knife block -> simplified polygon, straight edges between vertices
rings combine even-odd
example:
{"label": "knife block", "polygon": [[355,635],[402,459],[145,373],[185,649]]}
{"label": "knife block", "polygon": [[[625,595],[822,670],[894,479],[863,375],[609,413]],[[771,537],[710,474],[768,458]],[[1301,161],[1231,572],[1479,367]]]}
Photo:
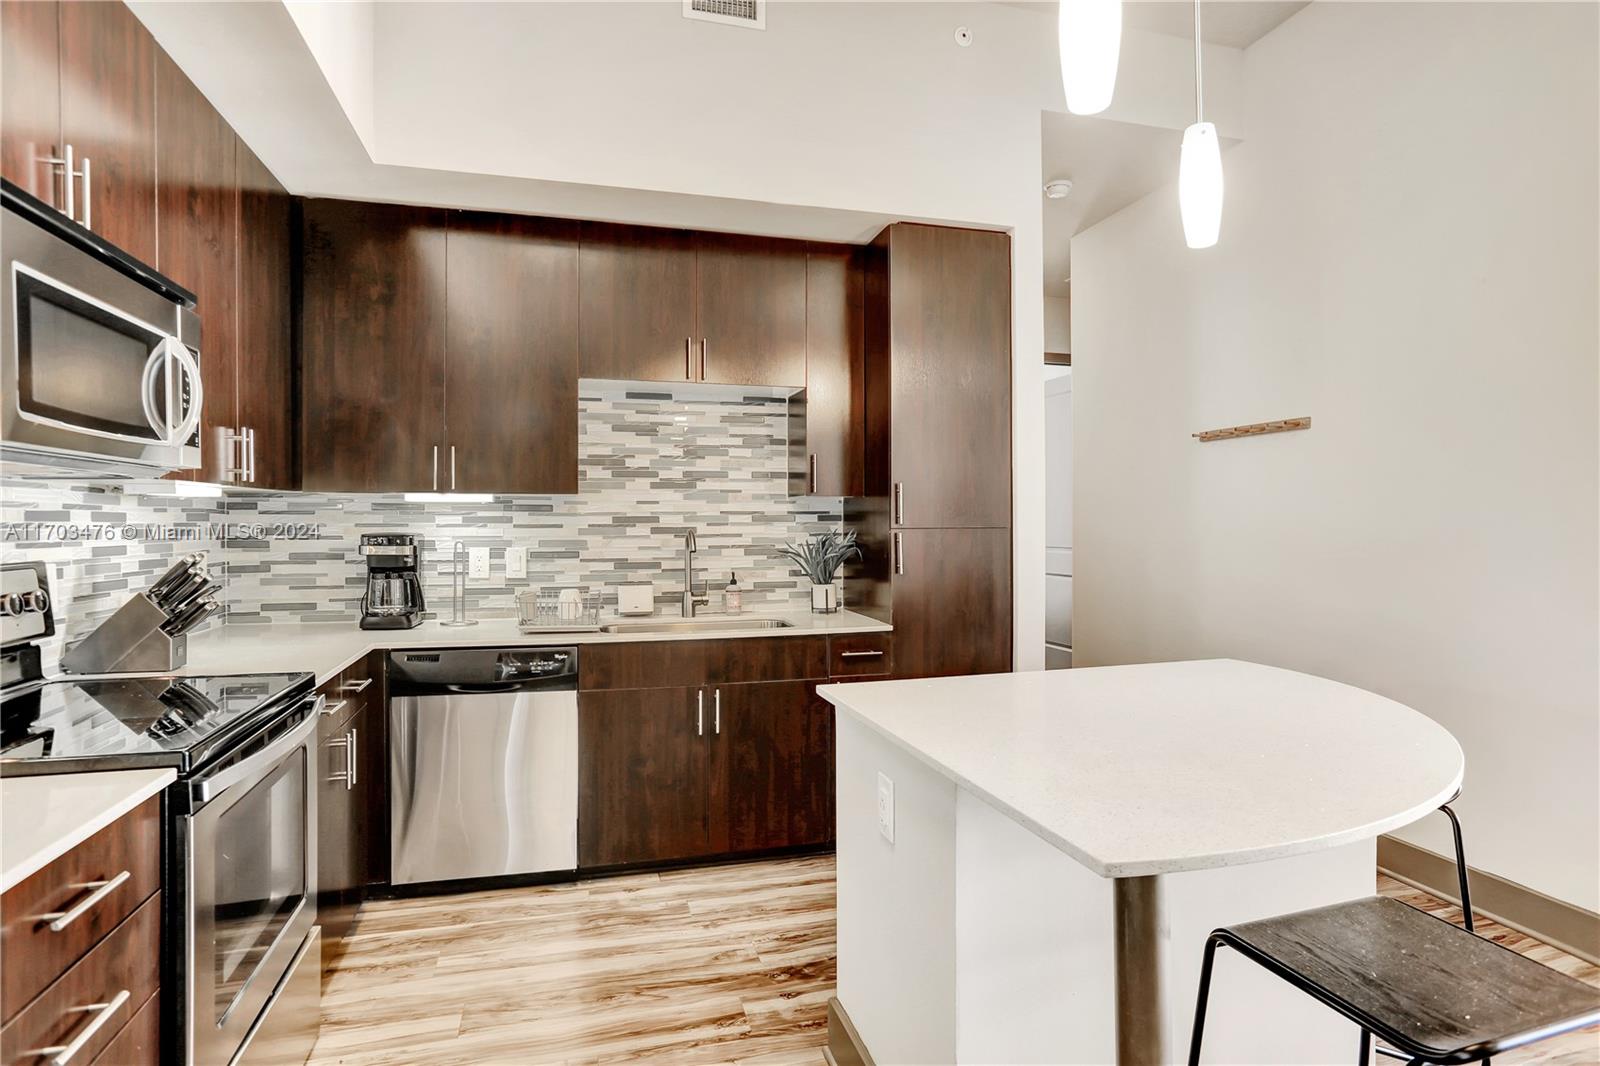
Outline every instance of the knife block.
{"label": "knife block", "polygon": [[61,668],[64,672],[86,674],[143,672],[168,672],[183,667],[187,661],[187,634],[172,636],[160,630],[169,617],[143,592],[134,595],[82,641],[62,655]]}

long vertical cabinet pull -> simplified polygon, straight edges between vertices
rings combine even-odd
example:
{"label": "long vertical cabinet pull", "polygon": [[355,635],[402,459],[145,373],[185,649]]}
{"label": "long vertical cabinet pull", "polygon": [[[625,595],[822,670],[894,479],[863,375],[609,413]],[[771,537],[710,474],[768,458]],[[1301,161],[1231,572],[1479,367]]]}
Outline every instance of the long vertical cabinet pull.
{"label": "long vertical cabinet pull", "polygon": [[714,733],[720,736],[720,688],[714,691]]}
{"label": "long vertical cabinet pull", "polygon": [[697,736],[704,736],[704,705],[703,690],[697,690]]}
{"label": "long vertical cabinet pull", "polygon": [[904,489],[903,482],[895,482],[894,487],[894,497],[893,520],[896,525],[904,525]]}
{"label": "long vertical cabinet pull", "polygon": [[[86,156],[76,160],[74,146],[66,143],[63,147],[63,155],[59,157],[47,157],[42,161],[53,167],[62,167],[64,183],[64,212],[68,218],[88,228],[92,228],[92,171],[91,160]],[[77,216],[77,202],[73,183],[75,178],[83,180],[83,214],[81,220]],[[81,164],[77,168],[75,162]]]}
{"label": "long vertical cabinet pull", "polygon": [[894,573],[901,575],[905,573],[903,546],[901,533],[897,530],[893,535],[893,542],[892,547],[894,558]]}
{"label": "long vertical cabinet pull", "polygon": [[811,453],[809,457],[809,480],[808,491],[814,494],[817,490],[817,458],[815,453]]}
{"label": "long vertical cabinet pull", "polygon": [[346,748],[347,769],[345,780],[347,791],[352,790],[357,782],[357,756],[358,730],[353,727],[347,735],[348,741]]}
{"label": "long vertical cabinet pull", "polygon": [[432,448],[432,491],[438,492],[438,459],[439,448],[437,444]]}
{"label": "long vertical cabinet pull", "polygon": [[707,339],[702,338],[700,342],[700,373],[699,380],[703,382],[707,380],[707,351],[708,343]]}
{"label": "long vertical cabinet pull", "polygon": [[83,189],[83,212],[81,223],[86,229],[92,229],[92,192],[91,159],[86,156],[81,159],[80,175]]}
{"label": "long vertical cabinet pull", "polygon": [[456,445],[451,445],[449,451],[450,489],[452,492],[456,491]]}
{"label": "long vertical cabinet pull", "polygon": [[689,381],[693,381],[693,339],[689,337],[685,337],[685,380]]}

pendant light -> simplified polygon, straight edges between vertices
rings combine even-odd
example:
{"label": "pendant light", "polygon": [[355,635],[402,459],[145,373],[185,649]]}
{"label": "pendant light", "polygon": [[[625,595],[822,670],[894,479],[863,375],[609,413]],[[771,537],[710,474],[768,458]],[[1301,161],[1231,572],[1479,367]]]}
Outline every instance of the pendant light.
{"label": "pendant light", "polygon": [[1060,59],[1067,106],[1070,112],[1080,115],[1096,114],[1106,109],[1112,100],[1118,66],[1122,25],[1122,0],[1060,0],[1058,29]]}
{"label": "pendant light", "polygon": [[1224,184],[1219,142],[1214,124],[1203,120],[1202,48],[1200,1],[1195,0],[1194,60],[1196,121],[1185,130],[1181,148],[1179,186],[1180,207],[1186,242],[1190,249],[1203,249],[1215,245],[1218,238],[1224,198]]}

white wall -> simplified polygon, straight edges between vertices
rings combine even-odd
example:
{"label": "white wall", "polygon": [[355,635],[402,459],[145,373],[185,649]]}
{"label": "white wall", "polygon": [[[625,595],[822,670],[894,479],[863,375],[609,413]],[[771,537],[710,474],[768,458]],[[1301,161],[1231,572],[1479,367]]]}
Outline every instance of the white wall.
{"label": "white wall", "polygon": [[1044,351],[1052,353],[1071,353],[1071,324],[1070,301],[1067,297],[1059,297],[1045,296],[1044,301]]}
{"label": "white wall", "polygon": [[375,5],[358,2],[329,3],[324,0],[284,0],[283,5],[306,44],[348,120],[369,155],[373,148],[375,132],[374,35]]}
{"label": "white wall", "polygon": [[[1310,671],[1391,695],[1435,718],[1457,735],[1468,755],[1462,812],[1472,864],[1587,908],[1600,910],[1600,713],[1600,525],[1597,521],[1600,319],[1597,15],[1595,4],[1312,4],[1245,53],[1250,139],[1226,154],[1227,206],[1220,245],[1201,254],[1184,249],[1174,189],[1162,189],[1074,240],[1075,448],[1076,661],[1081,665],[1227,655]],[[1188,435],[1203,428],[1303,414],[1316,420],[1309,432],[1201,445]],[[1440,817],[1403,834],[1441,853],[1449,850]]]}

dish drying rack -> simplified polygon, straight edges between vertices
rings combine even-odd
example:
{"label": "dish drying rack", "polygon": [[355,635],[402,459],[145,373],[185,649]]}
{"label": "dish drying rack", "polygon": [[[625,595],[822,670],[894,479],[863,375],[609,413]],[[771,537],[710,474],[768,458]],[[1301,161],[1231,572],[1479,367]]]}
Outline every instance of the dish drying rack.
{"label": "dish drying rack", "polygon": [[518,596],[518,627],[521,632],[599,632],[601,595],[582,587],[564,586],[546,586],[533,591],[524,592]]}

